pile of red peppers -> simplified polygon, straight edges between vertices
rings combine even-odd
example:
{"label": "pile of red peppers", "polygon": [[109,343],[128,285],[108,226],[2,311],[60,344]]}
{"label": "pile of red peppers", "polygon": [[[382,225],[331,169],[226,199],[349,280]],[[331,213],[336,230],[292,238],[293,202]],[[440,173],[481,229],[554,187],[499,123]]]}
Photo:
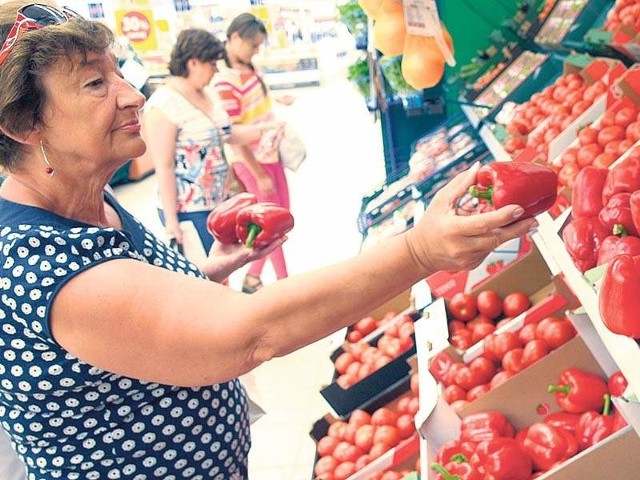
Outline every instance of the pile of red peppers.
{"label": "pile of red peppers", "polygon": [[249,248],[264,248],[291,230],[294,225],[294,220],[289,210],[270,202],[258,202],[255,196],[247,192],[243,192],[234,196],[217,206],[209,215],[207,219],[207,226],[209,231],[217,241],[226,244],[234,244],[243,243]]}
{"label": "pile of red peppers", "polygon": [[616,167],[610,170],[593,167],[585,167],[577,174],[572,194],[572,219],[562,231],[562,237],[568,252],[577,268],[582,272],[600,265],[608,264],[599,295],[599,308],[603,322],[612,332],[640,339],[640,317],[638,313],[640,305],[636,300],[640,285],[640,151],[634,152]]}
{"label": "pile of red peppers", "polygon": [[470,414],[462,419],[459,438],[445,443],[436,452],[431,468],[436,472],[435,480],[529,480],[561,464],[581,451],[594,445],[625,426],[627,421],[616,411],[612,412],[611,397],[622,395],[628,384],[621,372],[616,372],[606,381],[594,374],[573,368],[568,368],[562,372],[555,384],[549,386],[549,392],[554,394],[560,410],[547,415],[539,421],[516,431],[511,423],[499,412],[487,411]]}
{"label": "pile of red peppers", "polygon": [[496,209],[507,205],[516,204],[524,208],[524,214],[518,219],[523,219],[535,216],[551,208],[556,201],[558,184],[557,175],[549,168],[541,164],[525,162],[499,162],[495,161],[484,165],[479,169],[476,177],[477,183],[469,189],[469,194]]}

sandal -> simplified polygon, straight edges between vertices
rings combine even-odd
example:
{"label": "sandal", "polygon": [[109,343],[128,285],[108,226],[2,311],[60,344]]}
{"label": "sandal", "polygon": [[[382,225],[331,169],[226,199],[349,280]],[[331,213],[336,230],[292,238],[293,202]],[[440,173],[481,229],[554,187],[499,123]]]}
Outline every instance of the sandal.
{"label": "sandal", "polygon": [[242,292],[251,294],[255,292],[263,287],[260,277],[258,277],[253,275],[247,274],[243,283],[242,288]]}

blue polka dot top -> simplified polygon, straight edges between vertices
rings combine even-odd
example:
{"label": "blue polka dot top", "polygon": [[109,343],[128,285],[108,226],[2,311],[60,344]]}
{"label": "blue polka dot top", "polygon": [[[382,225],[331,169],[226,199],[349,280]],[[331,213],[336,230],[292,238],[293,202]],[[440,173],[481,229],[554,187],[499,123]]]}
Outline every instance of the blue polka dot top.
{"label": "blue polka dot top", "polygon": [[203,277],[203,273],[194,265],[160,241],[119,205],[110,194],[104,197],[118,212],[123,224],[122,230],[99,228],[58,216],[45,210],[0,199],[0,422],[11,438],[14,448],[27,466],[29,480],[66,479],[70,480],[119,479],[151,480],[194,479],[241,480],[247,478],[247,459],[250,443],[247,397],[238,380],[199,388],[184,388],[136,380],[93,367],[63,349],[52,337],[48,317],[53,299],[61,287],[78,273],[102,262],[122,258],[133,259],[184,274]]}

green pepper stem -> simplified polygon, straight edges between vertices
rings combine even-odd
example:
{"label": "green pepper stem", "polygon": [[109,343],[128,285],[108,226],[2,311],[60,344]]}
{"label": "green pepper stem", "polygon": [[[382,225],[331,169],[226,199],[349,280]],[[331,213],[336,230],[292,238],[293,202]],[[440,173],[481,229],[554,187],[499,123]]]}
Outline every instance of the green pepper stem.
{"label": "green pepper stem", "polygon": [[476,185],[472,185],[468,190],[468,192],[471,196],[476,198],[481,199],[487,200],[490,205],[493,205],[493,200],[492,196],[493,192],[493,186],[489,186],[485,189],[481,189]]}
{"label": "green pepper stem", "polygon": [[626,228],[621,224],[615,224],[612,231],[613,235],[617,236],[622,237],[628,236],[628,232]]}
{"label": "green pepper stem", "polygon": [[468,463],[468,459],[467,458],[464,454],[460,453],[453,455],[450,460],[451,462],[458,463]]}
{"label": "green pepper stem", "polygon": [[441,465],[437,463],[432,463],[430,467],[430,468],[438,473],[442,476],[443,480],[461,480],[459,476],[457,475],[452,475]]}
{"label": "green pepper stem", "polygon": [[610,415],[611,411],[612,402],[611,401],[611,395],[607,393],[608,394],[604,394],[604,404],[602,416],[606,416]]}
{"label": "green pepper stem", "polygon": [[245,244],[247,248],[253,248],[254,241],[257,236],[262,230],[260,226],[250,221],[247,226],[248,235]]}
{"label": "green pepper stem", "polygon": [[549,393],[560,392],[562,393],[569,394],[571,388],[570,385],[549,385],[547,389],[548,394]]}

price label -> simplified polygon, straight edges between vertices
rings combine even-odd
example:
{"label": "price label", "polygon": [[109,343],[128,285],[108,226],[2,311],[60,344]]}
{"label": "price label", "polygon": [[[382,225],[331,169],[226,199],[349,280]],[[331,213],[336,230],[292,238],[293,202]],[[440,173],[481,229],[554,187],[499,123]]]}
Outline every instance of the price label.
{"label": "price label", "polygon": [[448,65],[455,66],[456,63],[452,52],[445,41],[436,3],[436,0],[402,0],[404,9],[406,30],[408,34],[427,36],[433,36],[445,59]]}
{"label": "price label", "polygon": [[116,11],[116,24],[118,27],[118,32],[129,40],[136,50],[145,52],[157,49],[157,43],[152,11],[149,9],[140,9],[134,10],[128,9],[126,10],[120,10]]}

